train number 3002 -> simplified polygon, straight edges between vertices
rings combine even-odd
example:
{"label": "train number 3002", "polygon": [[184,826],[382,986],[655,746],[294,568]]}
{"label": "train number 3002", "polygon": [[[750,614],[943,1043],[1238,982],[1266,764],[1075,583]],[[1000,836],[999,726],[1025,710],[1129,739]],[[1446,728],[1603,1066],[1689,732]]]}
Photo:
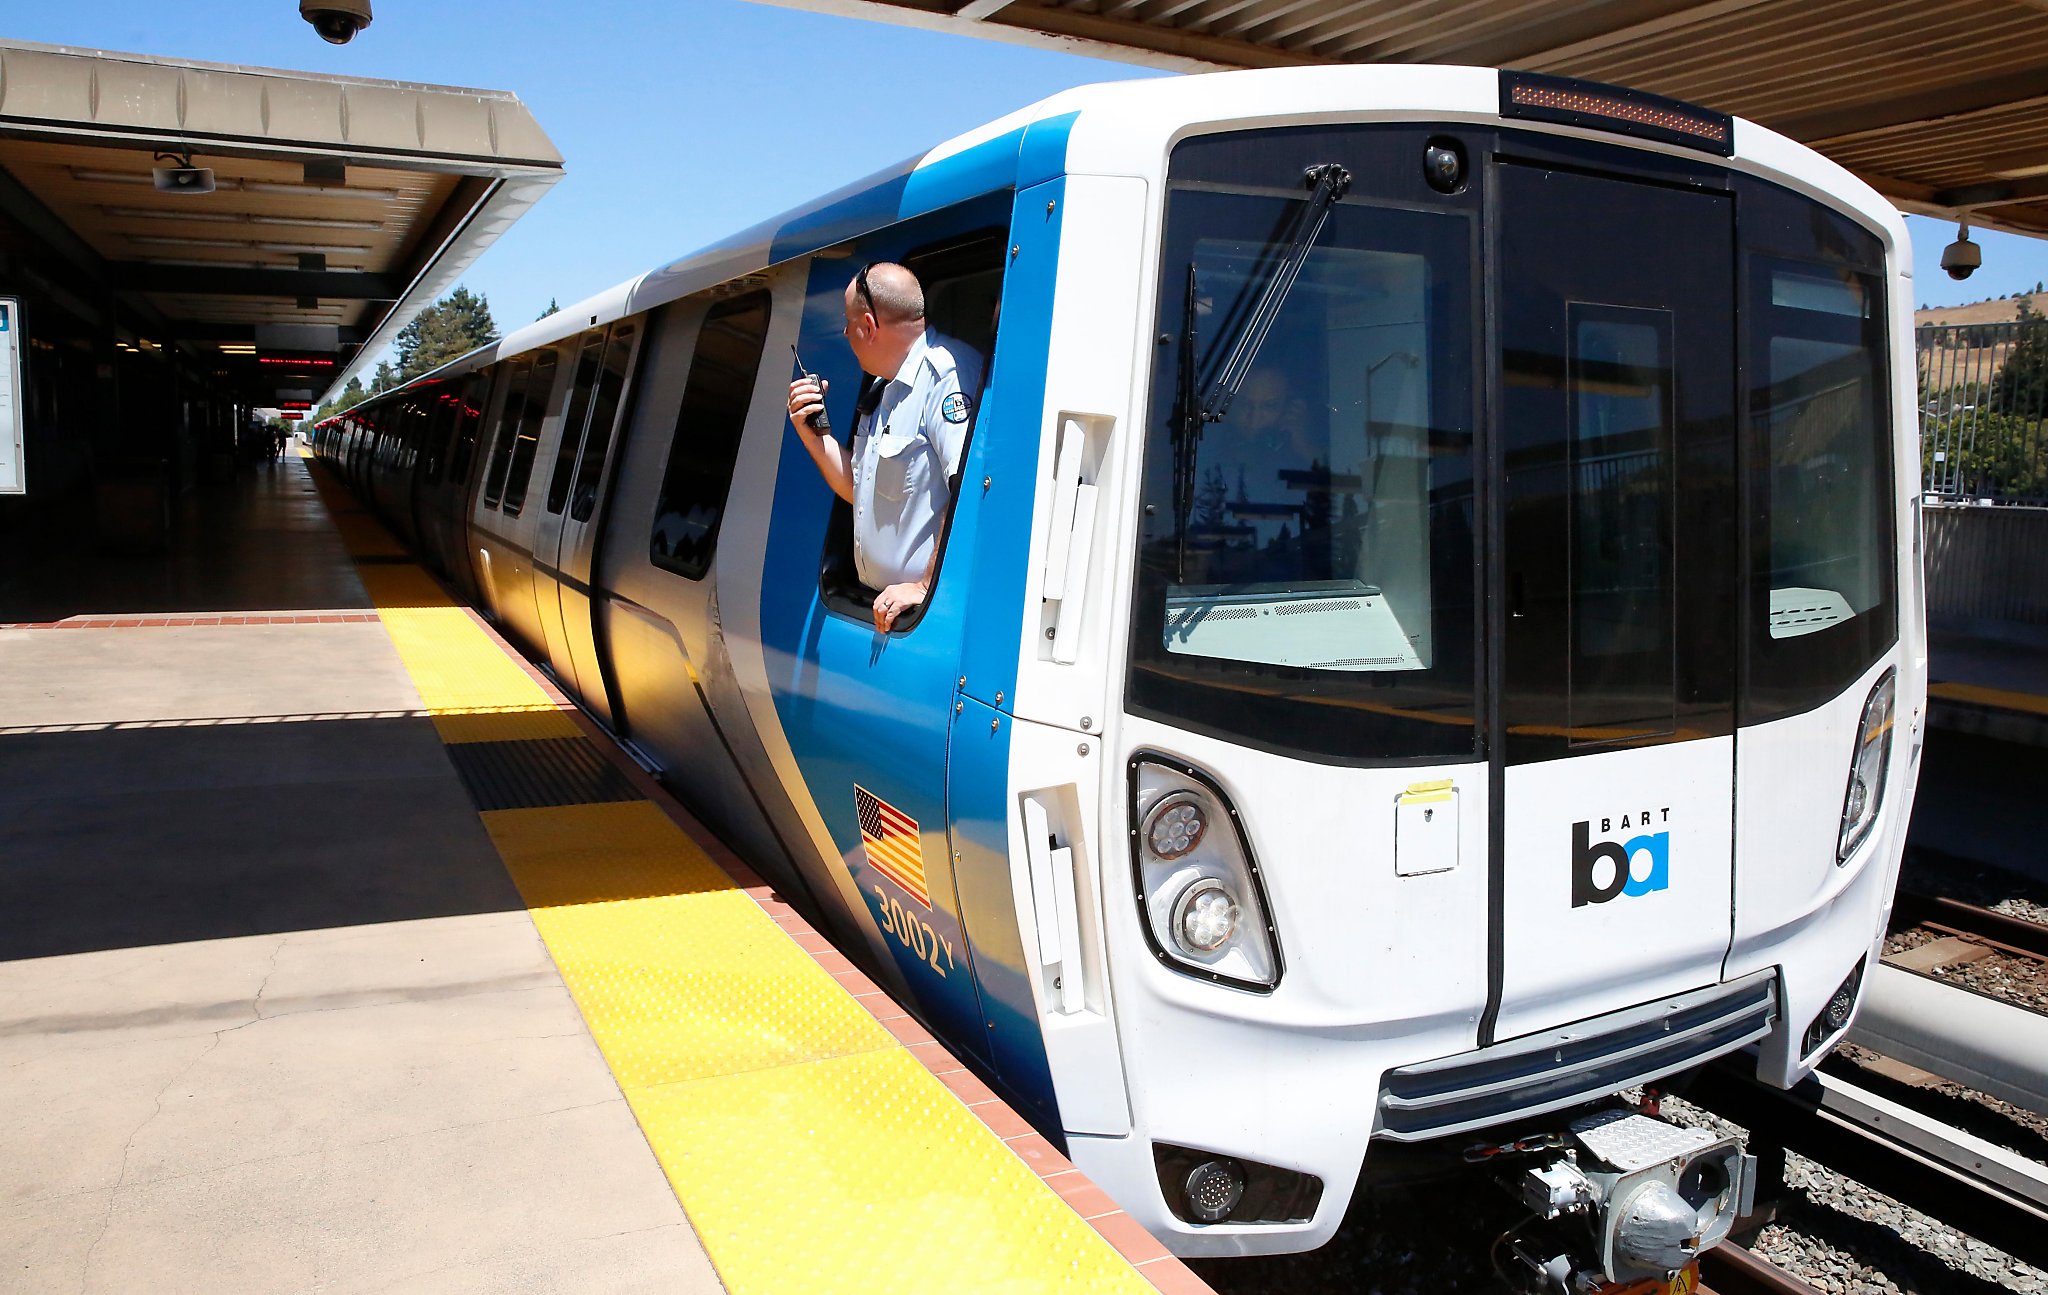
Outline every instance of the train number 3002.
{"label": "train number 3002", "polygon": [[954,951],[949,941],[887,894],[877,885],[873,890],[886,931],[942,977],[947,976],[954,963]]}

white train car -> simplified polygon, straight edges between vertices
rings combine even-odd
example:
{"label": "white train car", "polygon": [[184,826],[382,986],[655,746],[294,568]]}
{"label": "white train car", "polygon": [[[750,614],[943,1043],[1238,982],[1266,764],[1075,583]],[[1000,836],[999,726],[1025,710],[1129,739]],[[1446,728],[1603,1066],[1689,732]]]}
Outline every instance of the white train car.
{"label": "white train car", "polygon": [[[1549,1220],[1518,1247],[1531,1280],[1627,1280],[1670,1271],[1724,1233],[1745,1187],[1740,1152],[1601,1109],[1615,1091],[1747,1047],[1763,1082],[1792,1085],[1841,1037],[1884,926],[1910,808],[1925,698],[1907,236],[1895,211],[1840,167],[1754,124],[1616,88],[1473,68],[1356,67],[1250,72],[1096,86],[1052,97],[859,185],[578,305],[322,426],[316,442],[457,585],[1171,1248],[1187,1256],[1300,1251],[1329,1239],[1359,1184],[1543,1133],[1492,1165]],[[920,272],[932,322],[989,357],[931,599],[920,616],[878,635],[850,562],[848,523],[784,414],[792,345],[831,382],[842,434],[859,377],[840,337],[843,289],[859,265],[887,259]]]}

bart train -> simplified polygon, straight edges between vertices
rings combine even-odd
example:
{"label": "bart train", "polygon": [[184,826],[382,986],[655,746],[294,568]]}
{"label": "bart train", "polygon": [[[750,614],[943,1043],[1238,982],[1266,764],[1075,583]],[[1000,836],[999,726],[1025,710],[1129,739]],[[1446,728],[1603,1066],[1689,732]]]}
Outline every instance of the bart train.
{"label": "bart train", "polygon": [[[1245,72],[1087,87],[1050,98],[796,211],[594,297],[317,426],[316,451],[511,638],[1171,1248],[1188,1255],[1300,1251],[1326,1242],[1374,1165],[1512,1146],[1494,1169],[1535,1220],[1512,1249],[1529,1284],[1621,1281],[1674,1271],[1725,1233],[1750,1178],[1740,1149],[1612,1107],[1614,1092],[1747,1048],[1762,1082],[1792,1085],[1843,1035],[1886,920],[1912,797],[1925,697],[1906,231],[1890,205],[1837,165],[1755,124],[1623,89],[1485,69],[1382,66]],[[860,264],[888,259],[919,272],[931,322],[988,357],[928,605],[878,634],[850,558],[850,523],[786,421],[792,345],[832,383],[842,432],[859,375],[841,339],[842,292]]]}

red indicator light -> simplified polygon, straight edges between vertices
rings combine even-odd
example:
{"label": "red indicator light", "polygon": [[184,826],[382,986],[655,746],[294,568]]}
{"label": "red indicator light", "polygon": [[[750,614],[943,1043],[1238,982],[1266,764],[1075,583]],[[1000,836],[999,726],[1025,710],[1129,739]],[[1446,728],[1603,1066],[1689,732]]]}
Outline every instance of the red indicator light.
{"label": "red indicator light", "polygon": [[1513,86],[1512,101],[1520,105],[1613,118],[1698,137],[1721,145],[1729,140],[1728,123],[1677,111],[1590,92],[1521,84]]}
{"label": "red indicator light", "polygon": [[1734,151],[1733,119],[1722,113],[1682,101],[1627,88],[1541,74],[1505,71],[1501,73],[1501,113],[1503,117],[1537,120],[1627,135],[1731,157]]}

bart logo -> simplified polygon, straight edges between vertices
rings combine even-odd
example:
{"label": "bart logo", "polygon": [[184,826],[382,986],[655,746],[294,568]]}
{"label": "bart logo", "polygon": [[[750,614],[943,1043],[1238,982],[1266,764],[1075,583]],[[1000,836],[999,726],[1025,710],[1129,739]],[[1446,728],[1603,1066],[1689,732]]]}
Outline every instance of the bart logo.
{"label": "bart logo", "polygon": [[[1572,877],[1572,907],[1604,903],[1622,895],[1636,897],[1668,888],[1669,831],[1645,832],[1619,842],[1612,840],[1592,841],[1590,820],[1573,824]],[[1632,821],[1647,828],[1651,816],[1647,810]],[[1623,815],[1619,823],[1622,831],[1631,826],[1631,816]],[[1613,831],[1612,819],[1602,819],[1602,832]],[[1663,818],[1668,821],[1669,808],[1662,810]]]}

